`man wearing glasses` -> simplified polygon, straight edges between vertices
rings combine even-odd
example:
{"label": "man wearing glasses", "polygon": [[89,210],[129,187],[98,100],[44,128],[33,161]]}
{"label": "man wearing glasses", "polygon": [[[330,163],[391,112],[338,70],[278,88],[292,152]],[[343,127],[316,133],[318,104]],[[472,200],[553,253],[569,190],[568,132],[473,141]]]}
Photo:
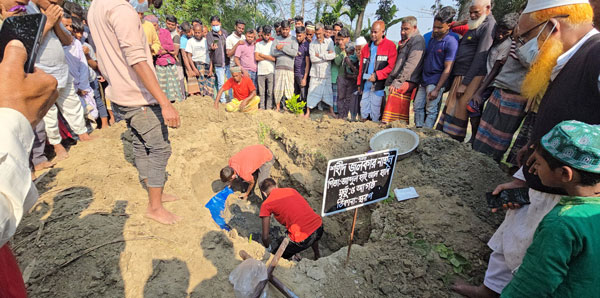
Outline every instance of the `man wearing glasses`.
{"label": "man wearing glasses", "polygon": [[[518,50],[531,61],[531,66],[522,86],[522,94],[539,106],[536,120],[532,127],[528,143],[519,154],[523,166],[514,176],[513,181],[499,185],[494,191],[495,195],[504,190],[528,187],[530,204],[523,207],[510,203],[504,208],[509,208],[504,221],[488,243],[492,251],[483,285],[477,287],[459,283],[455,284],[454,290],[468,297],[497,297],[500,293],[507,297],[543,297],[552,296],[554,289],[558,288],[561,278],[553,278],[560,275],[561,266],[555,266],[556,272],[548,272],[534,277],[525,275],[529,270],[517,275],[518,279],[511,283],[514,274],[521,265],[527,249],[532,241],[534,233],[541,220],[559,201],[564,194],[563,190],[544,187],[532,167],[536,159],[530,156],[539,140],[557,124],[565,120],[575,120],[596,125],[600,124],[600,60],[598,56],[600,49],[600,32],[593,28],[593,12],[588,0],[530,0],[519,22],[516,39],[525,45]],[[536,293],[532,294],[524,293],[526,288],[536,288]]]}

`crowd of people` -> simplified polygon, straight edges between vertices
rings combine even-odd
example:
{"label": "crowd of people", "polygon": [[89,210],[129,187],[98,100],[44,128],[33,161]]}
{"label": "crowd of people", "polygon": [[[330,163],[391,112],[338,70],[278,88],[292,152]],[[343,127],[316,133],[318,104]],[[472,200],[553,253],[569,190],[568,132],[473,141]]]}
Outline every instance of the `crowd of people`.
{"label": "crowd of people", "polygon": [[[312,109],[326,109],[333,118],[388,123],[409,120],[411,102],[414,107],[414,126],[437,129],[464,143],[470,121],[472,149],[489,155],[499,162],[506,156],[516,171],[511,182],[498,185],[492,195],[515,189],[526,189],[530,204],[505,203],[506,217],[488,244],[492,251],[483,284],[477,287],[458,281],[452,289],[468,297],[597,296],[600,278],[593,270],[599,265],[600,163],[600,34],[593,24],[600,25],[600,4],[598,0],[529,0],[522,10],[495,21],[490,0],[472,0],[467,21],[456,21],[456,10],[447,6],[435,14],[432,33],[419,34],[416,17],[403,17],[398,45],[386,38],[386,22],[376,21],[371,28],[369,41],[362,36],[351,42],[350,31],[338,22],[332,25],[316,24],[299,17],[251,29],[239,20],[231,34],[222,28],[219,16],[210,17],[210,26],[199,20],[179,23],[174,16],[166,16],[163,29],[158,17],[147,14],[149,5],[160,8],[161,0],[93,0],[87,12],[76,3],[59,0],[0,0],[2,19],[19,14],[44,13],[47,18],[33,75],[22,72],[27,54],[21,42],[10,42],[0,66],[0,110],[4,143],[0,152],[0,225],[0,273],[0,296],[23,297],[24,289],[14,258],[7,244],[24,213],[38,196],[31,178],[32,169],[44,169],[69,156],[62,142],[65,137],[88,142],[92,131],[124,119],[133,138],[135,162],[141,184],[147,190],[149,201],[146,216],[163,224],[175,224],[180,218],[163,207],[163,202],[177,200],[176,196],[163,193],[171,150],[168,128],[180,127],[180,117],[172,103],[194,95],[213,96],[215,109],[224,104],[227,111],[251,112],[260,109],[285,110],[287,101],[296,97],[306,104],[304,116],[309,118]],[[252,146],[235,155],[219,174],[226,185],[239,178],[247,183],[243,199],[251,195],[257,185],[264,200],[260,213],[263,223],[263,243],[268,246],[268,233],[271,214],[287,228],[292,244],[284,256],[289,258],[311,246],[318,258],[318,241],[323,233],[322,221],[296,190],[277,187],[269,172],[275,158],[265,146]],[[45,143],[51,144],[57,157],[51,163],[45,156]]]}

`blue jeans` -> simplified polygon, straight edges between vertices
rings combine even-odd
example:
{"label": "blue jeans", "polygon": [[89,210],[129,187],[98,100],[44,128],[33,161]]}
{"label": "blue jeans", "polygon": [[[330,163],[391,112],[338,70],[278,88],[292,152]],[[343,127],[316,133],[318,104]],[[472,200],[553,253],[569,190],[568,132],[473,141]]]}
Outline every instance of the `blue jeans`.
{"label": "blue jeans", "polygon": [[438,117],[441,101],[444,92],[444,88],[441,89],[437,98],[428,102],[427,98],[427,94],[435,89],[436,85],[432,85],[420,86],[414,100],[415,126],[418,127],[422,127],[433,128]]}
{"label": "blue jeans", "polygon": [[108,114],[106,106],[104,101],[101,96],[101,94],[99,90],[99,83],[97,79],[96,79],[92,82],[90,82],[90,85],[94,92],[94,97],[99,115],[100,118],[107,118]]}
{"label": "blue jeans", "polygon": [[[226,71],[230,71],[227,68],[223,67],[215,67],[216,80],[216,84],[215,85],[219,91],[223,86],[224,84],[227,79],[226,75]],[[222,103],[227,103],[226,98],[224,92],[221,96],[220,101]]]}
{"label": "blue jeans", "polygon": [[[257,73],[252,71],[247,71],[250,76],[251,79],[256,89],[257,85]],[[257,93],[258,95],[258,92]]]}

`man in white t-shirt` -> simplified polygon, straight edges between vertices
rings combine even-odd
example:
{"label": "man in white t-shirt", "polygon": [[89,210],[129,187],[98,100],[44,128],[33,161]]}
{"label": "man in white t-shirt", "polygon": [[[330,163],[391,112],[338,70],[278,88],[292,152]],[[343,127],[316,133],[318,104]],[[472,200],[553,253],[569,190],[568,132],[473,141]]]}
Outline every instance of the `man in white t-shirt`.
{"label": "man in white t-shirt", "polygon": [[274,72],[276,58],[272,56],[273,41],[271,39],[271,33],[272,29],[270,25],[263,26],[263,39],[255,44],[255,58],[258,63],[257,72],[258,91],[261,101],[259,105],[259,109],[272,109],[273,105]]}
{"label": "man in white t-shirt", "polygon": [[[232,66],[236,65],[233,58],[237,49],[238,45],[242,44],[246,37],[242,34],[245,32],[245,24],[242,20],[237,20],[235,24],[235,28],[234,32],[229,35],[226,39],[226,55],[228,58],[228,60],[231,59],[230,65]],[[228,78],[232,76],[229,73]]]}
{"label": "man in white t-shirt", "polygon": [[209,60],[208,45],[206,38],[204,36],[204,30],[203,25],[195,24],[193,28],[194,37],[188,40],[185,50],[189,63],[186,65],[188,73],[197,78],[198,82],[199,92],[195,94],[203,96],[211,96],[212,98],[214,85],[212,78],[212,72],[213,74],[212,65]]}

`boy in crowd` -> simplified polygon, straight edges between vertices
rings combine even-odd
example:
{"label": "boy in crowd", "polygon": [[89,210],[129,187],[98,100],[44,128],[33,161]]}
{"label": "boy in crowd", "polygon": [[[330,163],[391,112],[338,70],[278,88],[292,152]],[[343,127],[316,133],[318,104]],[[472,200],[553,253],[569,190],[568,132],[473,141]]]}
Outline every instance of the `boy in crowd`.
{"label": "boy in crowd", "polygon": [[192,79],[188,81],[191,86],[194,83],[198,85],[198,91],[195,95],[208,96],[213,97],[214,83],[212,77],[213,70],[209,60],[208,48],[208,44],[204,35],[203,25],[197,24],[194,27],[194,37],[188,40],[186,45],[185,52],[188,62],[186,66],[188,74],[196,78],[196,81]]}
{"label": "boy in crowd", "polygon": [[415,126],[418,128],[424,127],[433,128],[437,120],[442,98],[446,84],[449,78],[456,55],[458,47],[458,41],[450,35],[450,25],[453,21],[455,14],[455,10],[451,9],[442,9],[434,18],[432,38],[428,44],[424,55],[422,80],[414,100],[414,112]]}
{"label": "boy in crowd", "polygon": [[319,23],[316,26],[317,39],[310,44],[309,52],[311,64],[310,75],[310,81],[307,99],[307,105],[306,114],[304,115],[305,119],[310,117],[310,110],[315,108],[321,101],[330,106],[329,107],[330,116],[335,118],[333,106],[333,99],[331,77],[331,62],[335,59],[334,43],[331,39],[325,37],[325,30],[323,24]]}
{"label": "boy in crowd", "polygon": [[258,62],[257,67],[257,72],[258,90],[261,101],[259,107],[261,109],[273,109],[273,90],[274,86],[275,64],[276,58],[272,56],[273,48],[273,40],[271,36],[272,27],[266,24],[263,28],[263,35],[262,40],[256,43],[254,56],[256,61]]}
{"label": "boy in crowd", "polygon": [[274,155],[270,149],[263,145],[253,145],[244,148],[229,159],[228,166],[224,167],[220,172],[220,180],[229,185],[238,177],[249,185],[246,191],[240,198],[246,200],[253,190],[256,184],[260,185],[264,180],[270,177],[270,171],[274,161]]}
{"label": "boy in crowd", "polygon": [[308,77],[310,68],[309,43],[306,39],[305,27],[299,25],[296,29],[296,41],[298,45],[298,53],[294,60],[294,93],[300,96],[300,101],[306,102],[308,82]]}
{"label": "boy in crowd", "polygon": [[[65,52],[65,56],[69,69],[69,74],[73,79],[73,83],[85,114],[89,120],[95,122],[96,118],[98,118],[98,113],[93,95],[93,91],[90,86],[89,81],[89,73],[87,61],[81,43],[78,39],[73,38],[71,44],[67,46],[62,46]],[[64,13],[62,20],[62,25],[73,35],[72,22],[73,20],[70,14]]]}
{"label": "boy in crowd", "polygon": [[333,93],[333,104],[334,112],[338,113],[338,81],[339,67],[341,66],[342,62],[346,55],[345,46],[349,41],[350,32],[346,29],[338,32],[337,33],[334,31],[335,36],[333,37],[335,44],[335,57],[331,65],[332,95]]}
{"label": "boy in crowd", "polygon": [[278,248],[271,248],[269,239],[270,223],[271,214],[273,214],[278,222],[286,227],[288,236],[290,241],[282,256],[286,259],[300,260],[299,253],[312,246],[315,260],[319,259],[320,255],[318,243],[323,234],[323,226],[321,217],[315,213],[308,203],[295,189],[289,188],[278,188],[275,181],[271,178],[267,178],[259,186],[262,194],[267,199],[262,203],[259,215],[262,221],[262,241],[264,246],[270,249],[271,252],[275,252]]}
{"label": "boy in crowd", "polygon": [[250,77],[252,81],[255,86],[257,85],[257,62],[255,59],[255,45],[256,31],[253,29],[247,29],[245,36],[245,41],[241,41],[238,45],[234,56],[235,64],[241,67],[243,75]]}
{"label": "boy in crowd", "polygon": [[535,231],[534,237],[521,264],[511,281],[502,292],[501,297],[592,297],[597,296],[600,283],[600,276],[596,271],[600,264],[600,254],[598,249],[600,245],[600,216],[600,127],[590,125],[577,121],[563,121],[557,125],[540,140],[533,157],[535,161],[533,170],[545,186],[564,189],[567,194],[543,219]]}
{"label": "boy in crowd", "polygon": [[[209,59],[213,70],[216,75],[217,82],[216,83],[219,89],[221,89],[227,79],[226,73],[228,73],[229,58],[227,58],[226,45],[227,31],[221,28],[221,22],[219,16],[212,16],[210,20],[212,29],[205,37],[209,46]],[[225,103],[226,99],[225,94],[222,94],[220,98],[221,103]]]}
{"label": "boy in crowd", "polygon": [[73,19],[72,28],[74,37],[82,43],[83,52],[87,61],[88,66],[89,78],[88,78],[90,86],[93,91],[93,95],[101,122],[101,129],[109,126],[108,118],[108,112],[104,101],[100,92],[100,85],[98,79],[98,66],[94,48],[88,43],[83,41],[84,27],[82,22],[77,19]]}
{"label": "boy in crowd", "polygon": [[281,36],[277,37],[273,45],[273,55],[276,59],[275,82],[274,94],[276,106],[276,111],[280,111],[280,106],[283,101],[284,107],[286,99],[291,99],[294,94],[294,59],[297,55],[298,52],[297,43],[290,35],[290,25],[288,21],[283,21],[280,23],[281,29]]}
{"label": "boy in crowd", "polygon": [[325,25],[324,28],[324,35],[326,39],[331,39],[334,43],[335,41],[335,36],[333,34],[333,26],[329,25]]}
{"label": "boy in crowd", "polygon": [[252,112],[257,110],[260,102],[259,98],[256,94],[256,89],[251,79],[247,76],[242,75],[240,66],[235,66],[230,69],[233,77],[229,79],[218,92],[214,105],[217,110],[219,106],[219,98],[225,91],[232,90],[234,98],[231,102],[226,104],[226,110],[229,112],[241,111],[242,112]]}
{"label": "boy in crowd", "polygon": [[356,95],[357,87],[356,83],[358,72],[358,58],[355,54],[355,44],[342,41],[338,44],[344,53],[340,66],[338,77],[339,94],[338,95],[338,118],[345,120],[348,118],[348,114],[350,111],[352,121],[356,121],[356,110],[352,108],[356,105]]}

